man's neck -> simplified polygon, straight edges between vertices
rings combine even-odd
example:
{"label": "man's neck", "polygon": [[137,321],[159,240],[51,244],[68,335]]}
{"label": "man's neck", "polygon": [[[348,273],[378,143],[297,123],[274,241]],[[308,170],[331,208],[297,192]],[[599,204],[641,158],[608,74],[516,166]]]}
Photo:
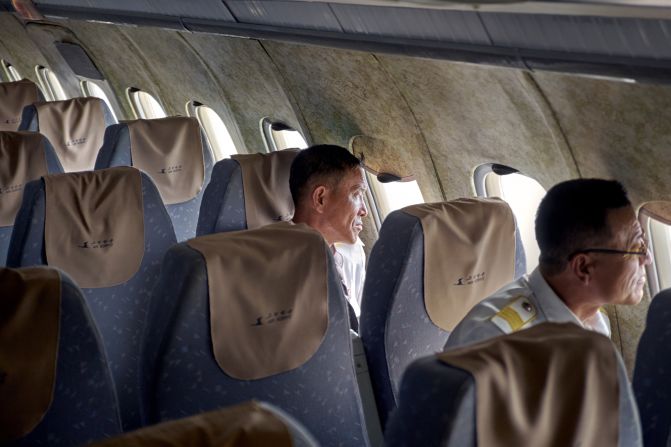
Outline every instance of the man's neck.
{"label": "man's neck", "polygon": [[585,321],[593,317],[597,314],[601,306],[590,301],[584,294],[584,286],[572,284],[570,280],[561,275],[550,276],[546,275],[541,272],[541,274],[549,286],[557,296],[581,322]]}

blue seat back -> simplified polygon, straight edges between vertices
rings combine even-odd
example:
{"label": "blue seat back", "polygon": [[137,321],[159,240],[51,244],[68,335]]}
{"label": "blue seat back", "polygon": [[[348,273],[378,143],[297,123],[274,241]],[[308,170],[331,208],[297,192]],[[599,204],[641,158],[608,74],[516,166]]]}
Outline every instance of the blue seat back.
{"label": "blue seat back", "polygon": [[[63,169],[53,148],[53,147],[46,137],[43,137],[44,146],[43,144],[48,174],[53,174],[62,173]],[[8,226],[4,227],[0,227],[0,267],[5,265],[13,228],[13,226]],[[3,163],[11,163],[10,161],[2,160]]]}
{"label": "blue seat back", "polygon": [[[202,188],[196,196],[186,202],[164,205],[172,221],[176,236],[179,242],[195,237],[199,214],[204,193],[210,182],[214,161],[207,139],[201,130],[201,137],[205,176]],[[95,169],[101,169],[118,166],[133,166],[130,132],[127,123],[121,123],[107,127],[105,134],[104,142],[96,161]]]}
{"label": "blue seat back", "polygon": [[646,446],[667,446],[670,438],[671,426],[671,390],[668,383],[671,378],[671,289],[667,289],[658,293],[653,299],[648,311],[646,325],[638,346],[633,379],[633,385],[640,412],[644,440]]}
{"label": "blue seat back", "polygon": [[164,261],[159,282],[155,290],[149,312],[149,324],[145,340],[142,373],[144,400],[147,404],[143,412],[147,423],[179,418],[253,399],[262,400],[277,406],[302,423],[323,445],[364,446],[368,444],[361,401],[357,385],[346,303],[332,257],[328,255],[328,328],[319,349],[308,361],[293,370],[256,380],[237,380],[225,374],[216,361],[213,353],[209,309],[208,279],[204,257],[184,242],[169,250]]}
{"label": "blue seat back", "polygon": [[[382,226],[378,240],[372,250],[367,269],[361,309],[360,332],[366,355],[379,415],[383,428],[391,411],[396,408],[398,392],[403,371],[415,359],[436,352],[442,351],[449,333],[434,324],[427,313],[424,300],[424,235],[420,220],[416,217],[399,210],[388,215]],[[515,277],[523,275],[526,269],[524,254],[518,231],[516,232]],[[450,247],[445,247],[447,253]]]}
{"label": "blue seat back", "polygon": [[[447,364],[433,355],[415,360],[406,370],[403,376],[399,392],[398,407],[391,416],[385,432],[385,446],[390,447],[432,446],[461,447],[477,447],[476,404],[477,406],[475,378],[467,371]],[[617,354],[617,375],[619,386],[619,418],[618,447],[639,447],[643,445],[638,413],[630,384],[622,361]],[[590,415],[584,415],[589,421]]]}
{"label": "blue seat back", "polygon": [[[138,272],[125,283],[110,287],[83,289],[84,296],[103,339],[115,383],[125,430],[140,427],[138,381],[138,368],[141,339],[145,324],[146,314],[152,290],[158,278],[162,259],[168,248],[176,243],[172,225],[156,188],[149,177],[142,173],[142,202],[144,218],[144,254]],[[48,265],[45,253],[44,237],[45,227],[45,185],[43,179],[26,184],[23,202],[18,214],[10,245],[7,262],[12,267],[39,265]]]}
{"label": "blue seat back", "polygon": [[53,397],[49,408],[40,422],[29,434],[7,445],[14,446],[67,446],[81,445],[97,439],[116,435],[122,432],[116,395],[106,356],[99,333],[89,311],[81,291],[67,275],[61,273],[61,293],[58,346],[55,381]]}
{"label": "blue seat back", "polygon": [[197,236],[221,232],[236,231],[247,229],[247,224],[245,210],[245,201],[241,165],[233,159],[225,159],[215,163],[211,176],[211,180],[203,196],[196,232]]}

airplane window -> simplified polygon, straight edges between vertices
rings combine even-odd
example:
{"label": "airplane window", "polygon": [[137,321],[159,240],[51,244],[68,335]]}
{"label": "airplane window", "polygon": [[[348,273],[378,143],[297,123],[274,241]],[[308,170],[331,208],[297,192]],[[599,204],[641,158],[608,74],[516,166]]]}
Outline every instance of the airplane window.
{"label": "airplane window", "polygon": [[196,101],[190,101],[187,105],[187,115],[196,117],[204,131],[209,144],[212,149],[216,161],[229,157],[237,153],[235,145],[225,124],[219,115],[212,109]]}
{"label": "airplane window", "polygon": [[80,83],[80,87],[84,96],[95,97],[103,100],[107,105],[113,116],[116,121],[118,121],[117,117],[111,102],[109,98],[103,89],[98,85],[92,81],[82,80]]}
{"label": "airplane window", "polygon": [[2,66],[3,66],[4,76],[7,81],[18,81],[22,79],[22,76],[14,66],[5,60],[1,60]]}
{"label": "airplane window", "polygon": [[35,69],[40,87],[45,97],[49,101],[59,101],[69,99],[63,88],[61,83],[56,74],[46,67],[38,65]]}
{"label": "airplane window", "polygon": [[291,148],[305,149],[309,146],[302,134],[297,130],[279,121],[273,121],[266,117],[261,120],[261,129],[267,151],[269,152]]}
{"label": "airplane window", "polygon": [[655,209],[661,205],[668,209],[671,208],[671,202],[650,202],[643,205],[639,211],[639,219],[644,230],[648,236],[649,240],[649,245],[653,261],[652,264],[646,267],[651,296],[653,296],[662,290],[671,287],[671,222],[668,218],[669,216],[664,217],[657,213]]}
{"label": "airplane window", "polygon": [[382,182],[375,176],[367,172],[366,175],[373,199],[379,221],[382,222],[386,217],[391,212],[410,205],[424,203],[424,199],[416,180],[398,182],[400,181]]}
{"label": "airplane window", "polygon": [[525,251],[527,267],[527,273],[531,272],[537,265],[540,252],[535,236],[535,218],[537,209],[546,191],[536,180],[520,173],[515,169],[507,166],[495,164],[485,164],[476,168],[474,175],[474,183],[477,196],[486,197],[500,197],[508,203],[514,213]]}
{"label": "airplane window", "polygon": [[127,93],[130,104],[136,119],[154,119],[167,117],[165,110],[158,100],[150,94],[141,90],[134,88],[128,88]]}

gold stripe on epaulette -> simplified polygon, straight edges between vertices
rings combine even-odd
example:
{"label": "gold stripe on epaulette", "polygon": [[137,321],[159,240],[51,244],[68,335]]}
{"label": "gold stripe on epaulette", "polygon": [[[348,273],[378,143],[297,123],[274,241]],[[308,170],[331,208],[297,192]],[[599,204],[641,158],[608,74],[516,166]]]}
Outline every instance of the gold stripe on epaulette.
{"label": "gold stripe on epaulette", "polygon": [[499,311],[497,315],[505,320],[510,326],[513,332],[519,330],[525,323],[521,318],[519,314],[511,307],[506,307]]}

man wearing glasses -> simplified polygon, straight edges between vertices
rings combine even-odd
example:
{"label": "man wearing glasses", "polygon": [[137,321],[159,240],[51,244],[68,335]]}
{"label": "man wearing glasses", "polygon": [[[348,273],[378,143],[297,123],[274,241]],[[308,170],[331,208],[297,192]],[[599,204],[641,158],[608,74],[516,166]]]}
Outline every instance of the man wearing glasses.
{"label": "man wearing glasses", "polygon": [[475,343],[493,337],[514,332],[544,322],[572,322],[610,337],[609,321],[600,308],[606,304],[633,305],[639,303],[643,296],[645,284],[645,266],[651,263],[647,242],[625,190],[619,182],[597,179],[578,179],[560,183],[549,190],[538,209],[535,225],[536,236],[540,250],[539,265],[531,274],[509,284],[475,306],[450,334],[445,348],[450,349]]}

